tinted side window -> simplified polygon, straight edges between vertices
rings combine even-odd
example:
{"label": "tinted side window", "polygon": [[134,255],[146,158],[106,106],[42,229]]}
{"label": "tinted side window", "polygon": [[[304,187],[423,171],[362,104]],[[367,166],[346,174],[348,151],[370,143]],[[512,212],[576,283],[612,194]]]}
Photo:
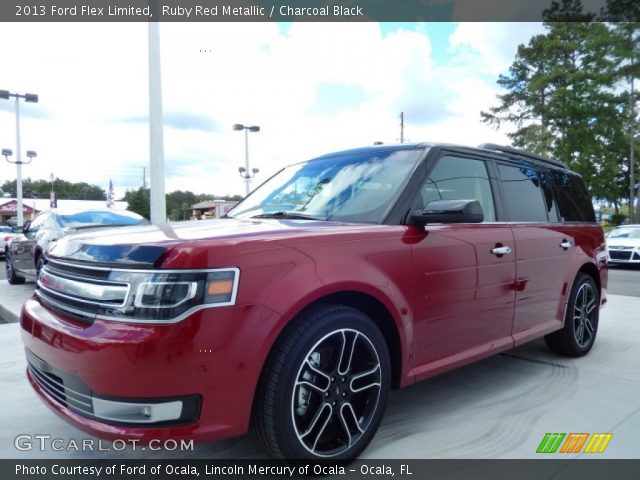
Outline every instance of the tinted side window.
{"label": "tinted side window", "polygon": [[543,197],[541,179],[537,171],[524,166],[516,167],[498,164],[498,169],[501,179],[503,202],[508,221],[521,222],[547,222],[547,208]]}
{"label": "tinted side window", "polygon": [[558,203],[559,212],[562,219],[567,222],[595,222],[595,215],[591,199],[585,186],[582,180],[578,175],[557,171],[552,173],[553,182],[553,186]]}
{"label": "tinted side window", "polygon": [[557,222],[561,221],[559,216],[556,202],[553,190],[553,186],[551,177],[549,173],[544,173],[540,172],[539,175],[541,179],[542,183],[542,189],[547,211],[548,220],[551,222]]}
{"label": "tinted side window", "polygon": [[450,200],[473,199],[478,200],[482,207],[484,215],[484,221],[495,221],[495,210],[493,196],[486,166],[484,161],[480,160],[448,156],[440,159],[423,186],[421,192],[422,207],[435,200]]}

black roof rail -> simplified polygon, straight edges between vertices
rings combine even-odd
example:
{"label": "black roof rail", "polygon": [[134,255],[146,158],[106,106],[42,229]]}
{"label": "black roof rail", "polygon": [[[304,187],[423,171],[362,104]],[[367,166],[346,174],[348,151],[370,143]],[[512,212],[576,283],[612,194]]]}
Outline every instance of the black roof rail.
{"label": "black roof rail", "polygon": [[477,148],[489,150],[496,151],[509,155],[513,155],[541,161],[565,168],[566,169],[570,169],[567,165],[562,162],[550,159],[546,157],[530,152],[524,150],[520,150],[512,147],[506,146],[502,146],[497,144],[491,143],[482,143]]}

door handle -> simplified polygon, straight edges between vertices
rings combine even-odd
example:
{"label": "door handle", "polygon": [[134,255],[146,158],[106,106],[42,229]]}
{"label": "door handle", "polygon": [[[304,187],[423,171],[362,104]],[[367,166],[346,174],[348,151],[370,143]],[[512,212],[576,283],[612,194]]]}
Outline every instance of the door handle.
{"label": "door handle", "polygon": [[566,240],[564,240],[560,243],[560,247],[564,249],[565,250],[567,250],[573,246],[573,245],[570,241]]}
{"label": "door handle", "polygon": [[508,246],[502,246],[500,247],[496,247],[491,250],[491,253],[499,256],[511,253],[511,248]]}

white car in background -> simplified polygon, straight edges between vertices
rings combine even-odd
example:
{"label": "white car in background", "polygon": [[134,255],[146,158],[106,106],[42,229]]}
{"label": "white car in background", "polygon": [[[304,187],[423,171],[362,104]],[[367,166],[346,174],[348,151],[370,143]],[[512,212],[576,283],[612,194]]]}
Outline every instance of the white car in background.
{"label": "white car in background", "polygon": [[640,225],[625,225],[614,228],[606,234],[606,240],[608,260],[609,264],[635,264],[640,265]]}
{"label": "white car in background", "polygon": [[15,235],[13,232],[11,227],[7,226],[0,226],[0,259],[5,257],[6,248],[9,242]]}

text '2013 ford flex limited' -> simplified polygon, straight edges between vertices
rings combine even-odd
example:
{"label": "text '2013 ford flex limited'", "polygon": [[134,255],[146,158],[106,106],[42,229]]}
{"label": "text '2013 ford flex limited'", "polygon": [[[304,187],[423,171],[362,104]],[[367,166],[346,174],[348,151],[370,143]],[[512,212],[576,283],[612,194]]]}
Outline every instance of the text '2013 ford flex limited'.
{"label": "text '2013 ford flex limited'", "polygon": [[220,220],[135,227],[77,235],[60,240],[50,249],[33,297],[23,307],[21,325],[28,363],[28,379],[46,404],[62,417],[85,431],[104,438],[213,440],[253,432],[263,449],[282,458],[339,459],[357,457],[378,429],[390,389],[402,387],[543,336],[553,352],[581,357],[592,348],[597,332],[600,306],[605,303],[607,279],[605,241],[583,181],[563,164],[491,143],[475,148],[430,144],[371,147],[332,154],[283,168]]}

